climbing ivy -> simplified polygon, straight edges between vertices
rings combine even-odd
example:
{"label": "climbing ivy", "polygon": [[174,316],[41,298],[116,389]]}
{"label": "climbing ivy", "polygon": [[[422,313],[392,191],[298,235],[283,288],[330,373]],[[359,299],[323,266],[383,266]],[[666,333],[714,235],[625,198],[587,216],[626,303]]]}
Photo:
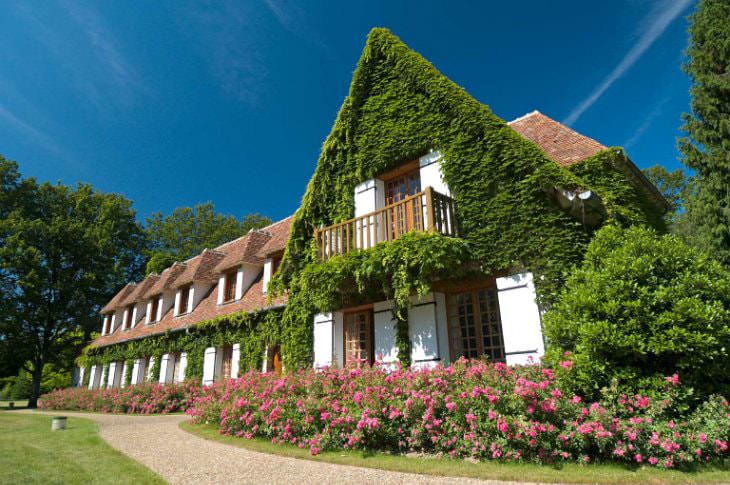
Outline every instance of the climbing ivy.
{"label": "climbing ivy", "polygon": [[154,357],[151,372],[153,380],[159,380],[161,359],[162,355],[169,353],[185,352],[187,361],[186,378],[195,379],[202,378],[204,352],[206,347],[240,344],[239,371],[244,372],[248,370],[261,368],[266,347],[280,342],[280,331],[281,309],[267,309],[254,312],[241,312],[223,316],[201,322],[183,331],[167,332],[157,335],[102,347],[87,347],[83,360],[79,359],[79,364],[85,366],[89,369],[91,365],[104,365],[116,361],[125,361],[127,366],[127,384],[131,383],[131,369],[134,359]]}
{"label": "climbing ivy", "polygon": [[[567,170],[548,158],[538,147],[520,136],[485,106],[475,100],[385,29],[372,29],[354,74],[349,92],[326,139],[316,167],[295,217],[280,271],[270,287],[277,292],[288,291],[289,300],[282,318],[282,353],[288,369],[312,363],[312,319],[315,312],[338,309],[342,298],[351,298],[354,288],[366,298],[375,290],[384,298],[401,300],[415,289],[426,292],[431,283],[423,274],[406,270],[414,261],[379,264],[382,248],[377,247],[319,263],[312,235],[315,229],[352,218],[354,213],[353,188],[358,184],[435,149],[443,154],[442,171],[454,199],[462,233],[472,259],[485,275],[517,268],[535,272],[538,295],[543,305],[549,305],[572,265],[579,262],[594,231],[564,212],[551,198],[552,188],[593,189],[606,202],[611,219],[627,224],[652,220],[651,208],[624,197],[630,181],[601,155],[585,169]],[[401,312],[397,329],[399,347],[407,341],[406,317]],[[407,252],[409,246],[423,244],[419,238],[407,238],[398,251]],[[391,279],[378,271],[394,271]],[[387,282],[382,288],[369,284]],[[443,256],[446,265],[452,253]],[[605,169],[610,175],[598,176]]]}

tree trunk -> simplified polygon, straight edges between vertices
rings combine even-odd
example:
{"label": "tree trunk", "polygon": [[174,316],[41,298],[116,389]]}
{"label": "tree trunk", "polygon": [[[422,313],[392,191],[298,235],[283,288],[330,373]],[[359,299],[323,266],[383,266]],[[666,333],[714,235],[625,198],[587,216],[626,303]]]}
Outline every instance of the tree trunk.
{"label": "tree trunk", "polygon": [[43,368],[43,364],[35,366],[32,376],[32,384],[30,396],[28,402],[28,408],[33,409],[37,407],[37,403],[40,392],[41,383]]}

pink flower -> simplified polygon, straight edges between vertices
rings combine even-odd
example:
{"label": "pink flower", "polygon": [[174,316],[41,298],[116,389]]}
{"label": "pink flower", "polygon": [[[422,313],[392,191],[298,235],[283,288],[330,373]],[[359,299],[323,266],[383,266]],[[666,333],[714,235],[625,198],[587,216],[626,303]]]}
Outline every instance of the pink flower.
{"label": "pink flower", "polygon": [[669,376],[665,377],[665,381],[671,384],[671,385],[675,387],[678,385],[679,381],[679,377],[677,373],[676,373],[671,376]]}

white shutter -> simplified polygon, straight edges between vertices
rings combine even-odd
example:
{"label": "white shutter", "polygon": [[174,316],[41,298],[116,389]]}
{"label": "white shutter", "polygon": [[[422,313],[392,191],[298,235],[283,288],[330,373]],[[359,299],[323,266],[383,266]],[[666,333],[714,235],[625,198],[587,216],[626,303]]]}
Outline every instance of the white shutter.
{"label": "white shutter", "polygon": [[507,365],[527,364],[530,356],[536,363],[544,353],[544,344],[541,326],[541,319],[539,309],[537,305],[532,273],[522,273],[502,278],[497,278],[498,299],[499,303],[506,359]]}
{"label": "white shutter", "polygon": [[182,352],[180,358],[180,362],[178,376],[176,376],[177,382],[183,382],[185,379],[185,375],[187,363],[187,357],[185,352]]}
{"label": "white shutter", "polygon": [[[431,367],[436,365],[440,360],[435,305],[435,301],[422,301],[411,306],[408,311],[408,319],[409,337],[411,344],[411,360],[413,368]],[[428,294],[428,300],[433,300],[432,294]]]}
{"label": "white shutter", "polygon": [[120,385],[121,388],[124,388],[126,384],[127,368],[126,361],[122,361],[122,367],[123,367],[121,376]]}
{"label": "white shutter", "polygon": [[224,274],[219,277],[218,289],[217,296],[217,304],[219,305],[223,304],[225,295],[226,281],[226,275]]}
{"label": "white shutter", "polygon": [[108,365],[106,388],[112,388],[114,383],[114,376],[116,369],[116,362],[113,362]]}
{"label": "white shutter", "polygon": [[170,358],[170,354],[164,354],[161,359],[160,367],[159,382],[162,383],[166,383],[168,375],[168,366]]}
{"label": "white shutter", "polygon": [[96,376],[97,367],[96,365],[92,365],[90,371],[88,387],[88,389],[93,389],[94,387],[95,380]]}
{"label": "white shutter", "polygon": [[146,381],[151,381],[153,376],[152,371],[153,371],[154,357],[150,357],[148,361]]}
{"label": "white shutter", "polygon": [[216,356],[217,352],[215,347],[210,347],[205,350],[204,356],[203,369],[203,376],[202,385],[211,385],[214,381],[215,377],[214,373],[215,373]]}
{"label": "white shutter", "polygon": [[139,373],[140,363],[140,359],[135,359],[133,364],[131,382],[132,384],[136,384],[138,383]]}
{"label": "white shutter", "polygon": [[239,365],[240,355],[240,344],[235,344],[232,346],[231,369],[231,378],[235,380],[238,376]]}
{"label": "white shutter", "polygon": [[314,367],[317,368],[327,367],[332,365],[333,345],[333,313],[327,313],[325,314],[317,314],[314,318]]}

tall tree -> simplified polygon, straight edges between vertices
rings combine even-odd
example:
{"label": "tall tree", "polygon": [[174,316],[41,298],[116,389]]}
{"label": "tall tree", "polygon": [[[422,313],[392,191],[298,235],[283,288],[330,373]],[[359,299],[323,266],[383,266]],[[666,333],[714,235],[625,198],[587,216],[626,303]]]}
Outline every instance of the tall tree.
{"label": "tall tree", "polygon": [[192,207],[184,207],[175,209],[170,215],[164,216],[159,212],[151,215],[146,221],[146,230],[150,245],[148,252],[150,258],[147,267],[147,273],[159,272],[174,262],[187,259],[199,253],[206,248],[213,248],[245,234],[250,230],[271,224],[271,220],[257,213],[245,215],[240,221],[233,216],[216,213],[212,203],[208,202]]}
{"label": "tall tree", "polygon": [[33,376],[29,406],[35,407],[39,393],[43,369],[47,363],[64,367],[99,323],[98,310],[123,283],[138,276],[142,265],[141,252],[145,245],[144,235],[129,201],[118,195],[101,193],[84,184],[71,187],[58,184],[38,183],[32,178],[21,179],[15,163],[0,157],[0,173],[4,179],[0,185],[1,199],[12,202],[0,214],[0,352],[23,366]]}
{"label": "tall tree", "polygon": [[687,214],[695,244],[708,250],[726,265],[730,267],[730,2],[726,0],[701,0],[694,13],[690,16],[688,60],[683,67],[691,79],[691,113],[683,115],[684,124],[682,130],[687,135],[679,140],[679,147],[685,164],[696,172],[697,180],[694,192],[687,204]]}
{"label": "tall tree", "polygon": [[642,170],[651,183],[657,187],[669,204],[670,208],[667,213],[667,217],[670,222],[674,220],[678,213],[682,211],[689,184],[690,182],[681,168],[670,172],[663,166],[658,164]]}

